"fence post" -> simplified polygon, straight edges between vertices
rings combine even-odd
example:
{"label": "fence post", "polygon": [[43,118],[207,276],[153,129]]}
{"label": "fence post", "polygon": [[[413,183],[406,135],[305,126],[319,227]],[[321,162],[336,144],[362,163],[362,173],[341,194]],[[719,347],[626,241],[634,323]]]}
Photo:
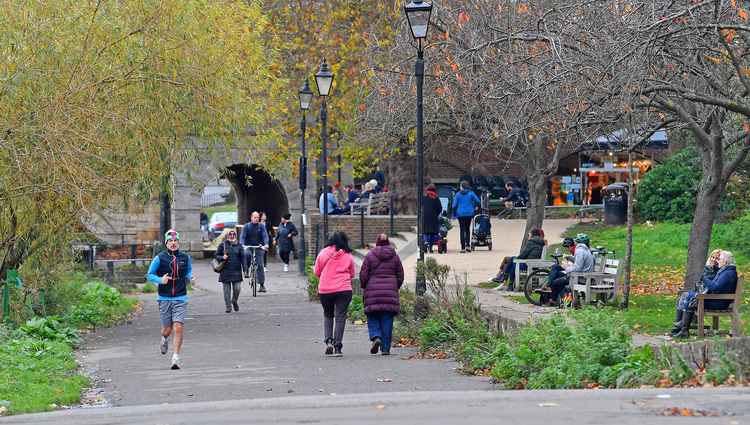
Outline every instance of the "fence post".
{"label": "fence post", "polygon": [[395,216],[394,207],[394,198],[393,191],[392,191],[390,192],[389,193],[389,207],[390,223],[389,222],[390,229],[389,234],[392,238],[396,235],[395,231],[395,227],[394,214]]}
{"label": "fence post", "polygon": [[7,278],[3,285],[3,319],[6,323],[11,321],[10,320],[10,283]]}
{"label": "fence post", "polygon": [[365,230],[364,212],[364,208],[363,207],[361,210],[360,208],[360,236],[361,248],[365,248],[365,238],[364,234]]}
{"label": "fence post", "polygon": [[131,264],[135,266],[136,264],[135,257],[136,259],[137,248],[136,244],[130,244],[130,249],[131,259],[134,261],[131,261]]}
{"label": "fence post", "polygon": [[106,265],[107,269],[107,277],[110,284],[114,279],[114,262],[112,261],[107,261]]}
{"label": "fence post", "polygon": [[314,257],[318,258],[317,257],[317,255],[320,251],[320,224],[316,222],[315,227],[315,252]]}

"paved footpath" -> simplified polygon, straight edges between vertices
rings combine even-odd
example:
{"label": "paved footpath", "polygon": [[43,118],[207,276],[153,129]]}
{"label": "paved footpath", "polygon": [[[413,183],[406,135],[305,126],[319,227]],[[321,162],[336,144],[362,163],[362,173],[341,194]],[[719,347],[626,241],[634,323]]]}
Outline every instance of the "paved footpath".
{"label": "paved footpath", "polygon": [[155,295],[144,295],[143,313],[130,324],[98,331],[88,339],[85,363],[95,368],[104,385],[104,396],[115,406],[263,398],[287,396],[403,391],[446,390],[485,390],[494,388],[487,378],[465,376],[455,373],[455,362],[441,360],[408,360],[414,349],[394,348],[390,357],[370,355],[366,326],[347,324],[343,358],[325,358],[322,340],[322,310],[319,304],[307,301],[304,281],[297,272],[283,273],[279,262],[269,263],[268,292],[253,298],[245,285],[240,298],[240,313],[225,314],[221,288],[207,261],[196,261],[194,267],[198,284],[191,296],[186,323],[186,333],[182,356],[184,367],[178,371],[169,370],[170,353],[164,357],[158,352],[159,324]]}

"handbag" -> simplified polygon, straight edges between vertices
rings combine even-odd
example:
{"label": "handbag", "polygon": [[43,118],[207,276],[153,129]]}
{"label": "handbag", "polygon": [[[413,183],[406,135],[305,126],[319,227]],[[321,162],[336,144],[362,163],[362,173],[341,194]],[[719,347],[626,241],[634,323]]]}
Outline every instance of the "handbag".
{"label": "handbag", "polygon": [[[223,270],[226,265],[228,261],[229,260],[224,260],[220,261],[216,258],[214,256],[214,258],[211,262],[212,269],[217,273],[219,273]],[[226,255],[227,251],[226,242],[224,242],[224,252]]]}

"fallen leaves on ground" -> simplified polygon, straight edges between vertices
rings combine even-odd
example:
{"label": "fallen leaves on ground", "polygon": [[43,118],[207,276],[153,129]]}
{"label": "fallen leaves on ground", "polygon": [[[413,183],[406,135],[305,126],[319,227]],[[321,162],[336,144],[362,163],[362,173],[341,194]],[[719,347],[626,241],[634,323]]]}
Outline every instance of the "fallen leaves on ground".
{"label": "fallen leaves on ground", "polygon": [[415,347],[419,345],[417,340],[413,338],[406,337],[402,337],[394,344],[392,344],[396,347]]}
{"label": "fallen leaves on ground", "polygon": [[429,350],[422,352],[418,352],[407,358],[410,359],[434,359],[443,360],[448,358],[448,354],[446,352],[437,350]]}
{"label": "fallen leaves on ground", "polygon": [[682,288],[684,279],[684,267],[643,266],[635,269],[633,275],[631,289],[631,295],[651,295],[655,294],[668,295],[674,295]]}
{"label": "fallen leaves on ground", "polygon": [[663,416],[672,416],[695,417],[715,417],[722,416],[722,412],[714,410],[693,409],[689,408],[681,407],[670,407],[672,408],[667,408],[658,413]]}

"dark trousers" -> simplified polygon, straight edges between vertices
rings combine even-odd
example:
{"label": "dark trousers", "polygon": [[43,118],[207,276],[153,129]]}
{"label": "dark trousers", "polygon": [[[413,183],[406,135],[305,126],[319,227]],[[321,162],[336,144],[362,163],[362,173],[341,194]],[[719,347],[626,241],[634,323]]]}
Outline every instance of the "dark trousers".
{"label": "dark trousers", "polygon": [[564,273],[564,269],[558,265],[553,265],[551,268],[550,273],[548,277],[548,282],[550,287],[552,291],[551,295],[553,300],[558,301],[560,295],[563,291],[568,285],[569,281],[569,277]]}
{"label": "dark trousers", "polygon": [[240,294],[242,281],[236,282],[223,282],[223,291],[224,299],[226,307],[230,307],[234,303],[236,303],[238,299]]}
{"label": "dark trousers", "polygon": [[284,264],[288,265],[290,261],[290,255],[291,251],[280,251],[279,255]]}
{"label": "dark trousers", "polygon": [[460,236],[461,248],[462,250],[470,248],[471,244],[470,233],[470,228],[472,217],[468,216],[469,217],[458,217],[459,224],[460,228]]}
{"label": "dark trousers", "polygon": [[376,338],[380,338],[382,343],[381,346],[381,352],[390,352],[392,336],[393,324],[395,314],[391,312],[373,312],[366,314],[370,340],[374,340]]}
{"label": "dark trousers", "polygon": [[320,299],[324,315],[324,336],[326,342],[331,342],[335,345],[342,346],[342,342],[347,318],[348,307],[352,299],[352,291],[342,291],[340,292],[325,294],[320,294]]}

